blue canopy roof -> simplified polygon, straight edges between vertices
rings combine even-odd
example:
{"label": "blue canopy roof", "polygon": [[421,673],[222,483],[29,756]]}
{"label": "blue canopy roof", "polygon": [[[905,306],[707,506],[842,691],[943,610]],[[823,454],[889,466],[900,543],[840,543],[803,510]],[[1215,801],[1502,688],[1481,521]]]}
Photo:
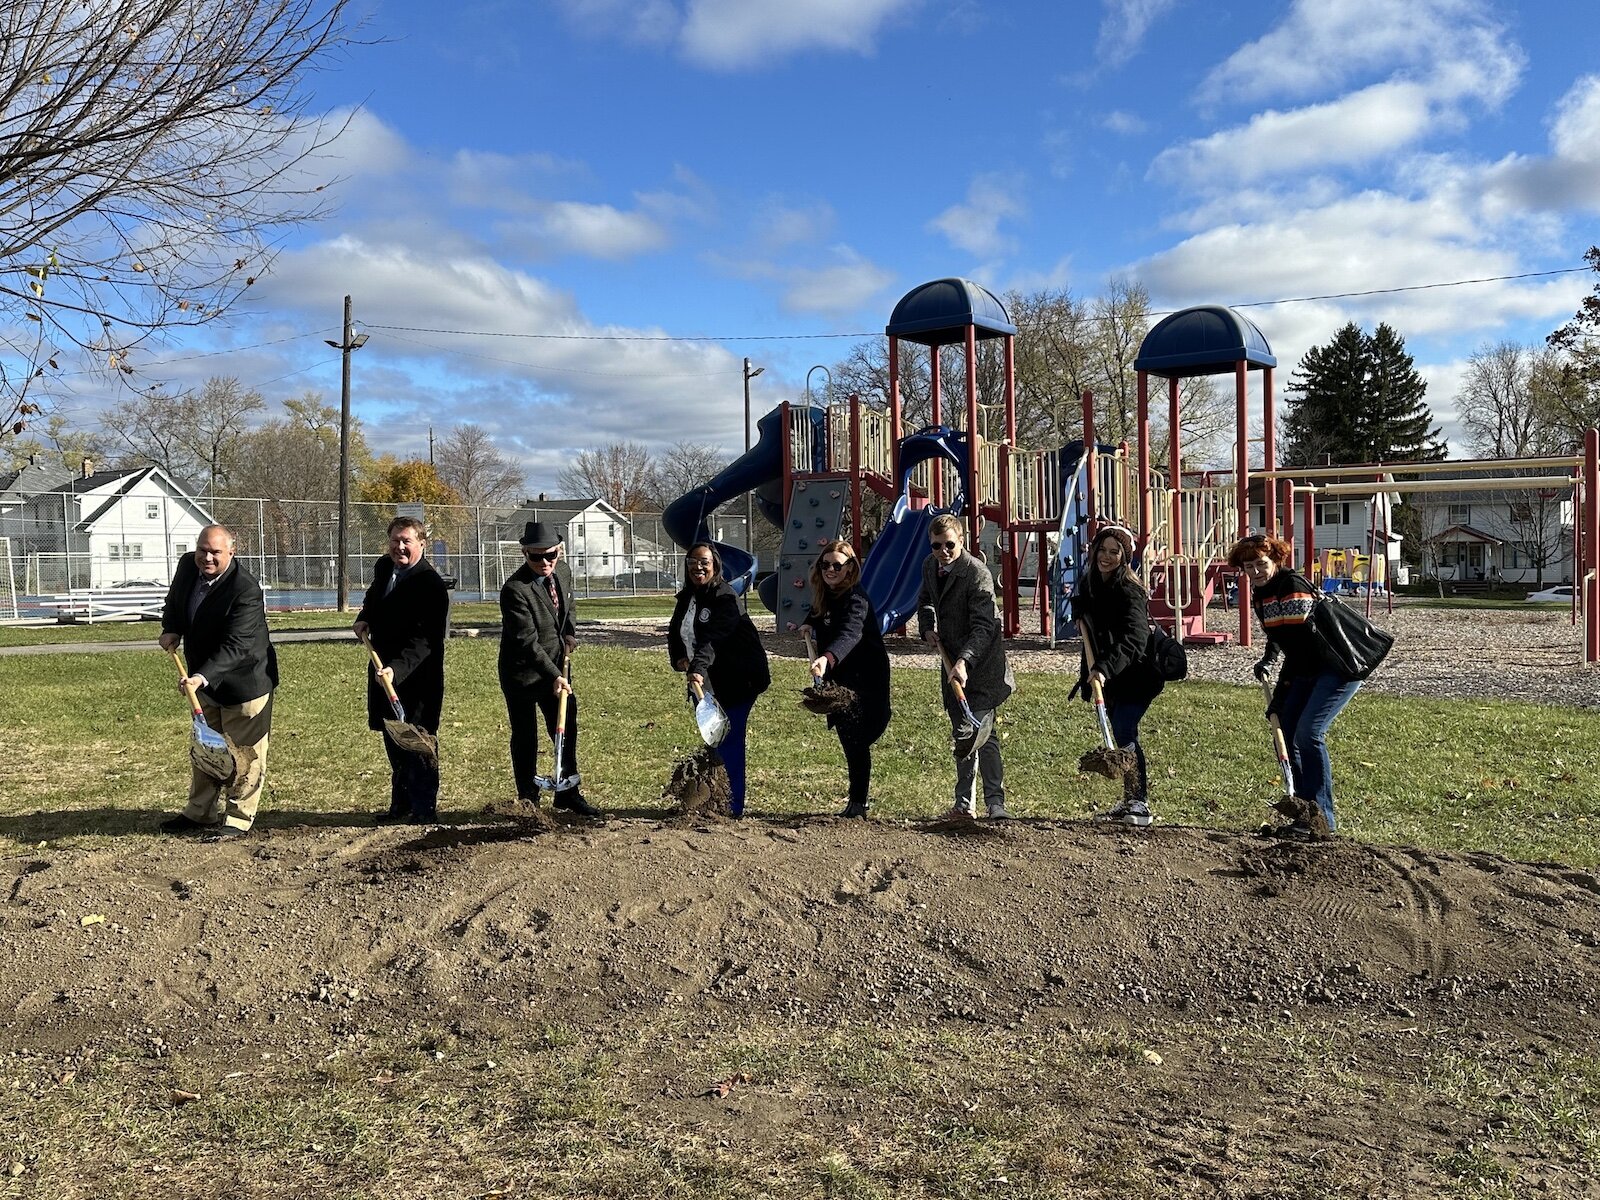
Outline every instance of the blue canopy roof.
{"label": "blue canopy roof", "polygon": [[887,336],[931,346],[964,342],[967,328],[974,327],[977,340],[1016,335],[1017,330],[1000,301],[981,285],[965,279],[947,278],[923,284],[907,293],[896,305],[886,329]]}
{"label": "blue canopy roof", "polygon": [[1233,370],[1238,362],[1243,361],[1252,369],[1277,366],[1277,362],[1265,337],[1254,323],[1225,306],[1193,306],[1167,316],[1152,329],[1142,342],[1134,369],[1168,377],[1182,377],[1223,373]]}

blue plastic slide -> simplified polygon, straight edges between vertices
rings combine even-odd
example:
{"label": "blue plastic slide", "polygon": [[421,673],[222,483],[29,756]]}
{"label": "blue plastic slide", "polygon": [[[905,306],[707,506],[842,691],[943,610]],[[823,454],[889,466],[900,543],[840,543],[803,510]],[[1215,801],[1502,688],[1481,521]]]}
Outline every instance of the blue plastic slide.
{"label": "blue plastic slide", "polygon": [[[761,513],[775,524],[781,524],[781,498],[773,494],[772,486],[782,479],[782,406],[778,406],[757,421],[757,443],[705,484],[669,504],[662,516],[663,530],[683,549],[698,541],[710,541],[722,559],[724,575],[736,593],[743,593],[751,586],[757,566],[754,556],[741,547],[711,540],[707,518],[721,505],[748,492],[757,491]],[[815,428],[820,429],[824,412],[818,408],[810,410]]]}
{"label": "blue plastic slide", "polygon": [[900,441],[900,495],[892,515],[862,564],[862,584],[878,614],[881,630],[886,633],[905,624],[915,615],[923,565],[929,553],[926,531],[934,518],[944,513],[961,514],[966,498],[959,490],[946,507],[910,507],[910,476],[914,468],[925,460],[942,457],[956,464],[963,480],[968,476],[968,446],[965,433],[934,425]]}

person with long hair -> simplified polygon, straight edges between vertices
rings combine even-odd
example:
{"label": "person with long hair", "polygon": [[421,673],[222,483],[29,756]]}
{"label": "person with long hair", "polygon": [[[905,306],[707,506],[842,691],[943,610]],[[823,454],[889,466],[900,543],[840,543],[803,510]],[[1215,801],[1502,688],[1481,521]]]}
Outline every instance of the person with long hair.
{"label": "person with long hair", "polygon": [[829,715],[828,724],[837,734],[847,764],[848,796],[843,818],[866,818],[868,808],[873,746],[886,730],[891,717],[889,661],[875,609],[860,583],[860,562],[850,542],[840,540],[825,542],[810,574],[812,592],[811,611],[800,627],[812,631],[818,656],[810,663],[812,673],[856,692],[856,702],[847,710]]}
{"label": "person with long hair", "polygon": [[1262,534],[1239,539],[1230,551],[1227,562],[1250,580],[1252,608],[1267,638],[1267,651],[1252,669],[1258,681],[1266,682],[1276,661],[1283,660],[1267,709],[1268,718],[1276,714],[1287,745],[1298,812],[1292,815],[1290,823],[1270,832],[1305,840],[1328,835],[1336,828],[1331,761],[1325,739],[1331,724],[1362,685],[1328,660],[1311,625],[1312,610],[1321,599],[1313,583],[1292,568],[1292,545]]}
{"label": "person with long hair", "polygon": [[721,557],[710,543],[696,542],[685,554],[685,586],[678,594],[668,633],[669,656],[675,669],[686,674],[688,683],[715,697],[728,717],[729,729],[718,749],[728,776],[730,792],[729,815],[742,817],[746,798],[746,736],[750,714],[757,698],[770,686],[770,669],[759,636],[749,617],[740,610],[737,596],[723,576]]}
{"label": "person with long hair", "polygon": [[[1086,635],[1079,676],[1086,700],[1092,701],[1091,683],[1100,685],[1116,746],[1132,752],[1136,766],[1135,789],[1128,791],[1116,806],[1096,818],[1139,827],[1149,826],[1153,819],[1149,806],[1147,758],[1139,736],[1140,724],[1164,683],[1147,661],[1150,637],[1148,593],[1132,567],[1135,546],[1131,531],[1117,524],[1106,524],[1093,536],[1083,571],[1072,596],[1072,614]],[[1088,663],[1092,647],[1094,663]]]}

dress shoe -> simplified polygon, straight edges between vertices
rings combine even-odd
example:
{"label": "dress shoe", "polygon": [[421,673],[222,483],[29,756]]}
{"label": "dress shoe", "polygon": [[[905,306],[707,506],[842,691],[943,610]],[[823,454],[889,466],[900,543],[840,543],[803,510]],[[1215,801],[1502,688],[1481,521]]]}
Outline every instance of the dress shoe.
{"label": "dress shoe", "polygon": [[838,814],[840,818],[851,819],[866,819],[868,808],[866,802],[849,802],[843,811]]}
{"label": "dress shoe", "polygon": [[216,830],[215,825],[197,821],[184,815],[180,814],[161,821],[158,827],[162,833],[173,835],[189,835]]}
{"label": "dress shoe", "polygon": [[215,828],[205,836],[203,840],[210,843],[229,842],[246,837],[251,833],[250,829],[237,827],[224,824]]}
{"label": "dress shoe", "polygon": [[380,826],[399,825],[408,823],[410,819],[409,813],[405,812],[388,811],[376,814],[374,819],[376,824]]}
{"label": "dress shoe", "polygon": [[556,795],[553,802],[554,808],[570,812],[584,817],[597,818],[603,815],[601,811],[587,802],[580,792],[573,791]]}

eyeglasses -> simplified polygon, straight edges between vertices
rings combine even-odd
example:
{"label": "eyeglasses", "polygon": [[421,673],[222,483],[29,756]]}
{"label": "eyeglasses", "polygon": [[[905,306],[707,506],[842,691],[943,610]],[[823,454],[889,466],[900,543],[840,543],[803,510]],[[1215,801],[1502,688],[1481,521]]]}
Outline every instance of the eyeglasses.
{"label": "eyeglasses", "polygon": [[848,566],[851,560],[846,559],[844,560],[821,560],[820,567],[824,572],[842,570]]}
{"label": "eyeglasses", "polygon": [[554,549],[549,551],[541,552],[530,550],[524,550],[526,558],[530,561],[536,561],[553,562],[557,561],[560,553],[559,549]]}
{"label": "eyeglasses", "polygon": [[715,563],[710,559],[693,558],[688,560],[688,565],[690,569],[702,569],[709,570],[713,568]]}
{"label": "eyeglasses", "polygon": [[954,541],[948,540],[946,541],[930,541],[930,548],[935,551],[942,549],[947,552],[956,550],[958,543]]}

